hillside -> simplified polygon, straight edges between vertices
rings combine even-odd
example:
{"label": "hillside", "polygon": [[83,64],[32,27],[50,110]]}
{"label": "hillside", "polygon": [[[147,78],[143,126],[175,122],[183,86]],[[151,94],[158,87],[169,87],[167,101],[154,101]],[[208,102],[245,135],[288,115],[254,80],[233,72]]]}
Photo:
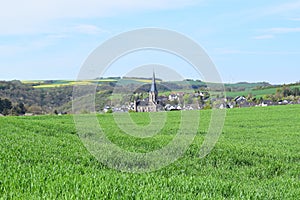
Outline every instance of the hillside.
{"label": "hillside", "polygon": [[[135,92],[145,97],[146,97],[150,87],[151,80],[144,78],[126,77],[122,78],[118,77],[112,77],[108,78],[103,78],[95,80],[83,81],[59,80],[55,80],[11,81],[0,81],[0,99],[6,99],[12,102],[12,107],[23,103],[27,112],[38,114],[71,112],[72,108],[71,102],[72,98],[73,86],[78,85],[97,84],[96,103],[96,110],[101,111],[106,105],[119,104],[125,104],[131,101],[132,96],[132,92],[130,88],[136,88]],[[251,98],[260,99],[274,99],[274,97],[278,91],[282,91],[282,88],[287,87],[291,91],[289,95],[291,95],[297,92],[295,89],[299,90],[300,84],[284,85],[272,85],[265,82],[257,83],[253,83],[241,82],[243,83],[225,84],[226,94],[221,93],[229,98],[234,98],[237,96],[251,96]],[[198,80],[187,79],[183,81],[176,81],[166,82],[162,80],[157,80],[159,95],[167,96],[172,93],[183,93],[192,95],[196,92],[210,92],[211,97],[218,95],[208,89],[206,83]],[[284,95],[278,95],[277,99],[285,97]],[[194,98],[191,96],[184,99]],[[195,100],[189,99],[190,102]]]}

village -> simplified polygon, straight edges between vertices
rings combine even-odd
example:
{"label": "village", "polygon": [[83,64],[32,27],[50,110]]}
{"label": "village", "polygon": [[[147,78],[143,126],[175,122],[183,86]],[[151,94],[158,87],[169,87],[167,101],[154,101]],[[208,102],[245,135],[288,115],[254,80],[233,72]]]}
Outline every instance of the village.
{"label": "village", "polygon": [[[258,98],[254,97],[250,94],[246,96],[226,97],[224,94],[212,96],[208,91],[203,92],[199,91],[189,92],[172,92],[168,95],[159,95],[159,91],[157,89],[157,85],[154,72],[148,94],[147,98],[140,98],[133,94],[133,101],[129,102],[125,102],[124,104],[115,106],[116,105],[106,105],[103,110],[104,113],[113,112],[146,112],[169,111],[192,110],[213,109],[230,109],[234,108],[255,107],[261,107],[283,105],[300,104],[300,100],[299,91],[297,90],[295,94],[291,93],[285,93],[285,90],[277,91],[284,94],[278,94],[265,98],[262,97]],[[277,98],[274,97],[277,95]]]}
{"label": "village", "polygon": [[[198,110],[215,108],[220,109],[244,108],[249,107],[261,107],[274,106],[285,105],[300,104],[300,98],[293,100],[287,99],[276,101],[268,100],[264,100],[263,98],[256,100],[250,100],[243,96],[238,96],[234,98],[230,97],[222,98],[209,98],[205,99],[203,94],[196,93],[192,94],[180,92],[176,93],[173,93],[168,96],[158,96],[157,101],[157,111],[169,111],[192,110]],[[104,113],[111,112],[152,112],[149,110],[143,110],[137,111],[135,108],[135,102],[129,102],[128,104],[119,106],[115,106],[107,105],[103,110]],[[184,96],[193,96],[193,100],[192,103],[184,101]],[[143,104],[147,104],[150,98],[146,98],[139,101]]]}

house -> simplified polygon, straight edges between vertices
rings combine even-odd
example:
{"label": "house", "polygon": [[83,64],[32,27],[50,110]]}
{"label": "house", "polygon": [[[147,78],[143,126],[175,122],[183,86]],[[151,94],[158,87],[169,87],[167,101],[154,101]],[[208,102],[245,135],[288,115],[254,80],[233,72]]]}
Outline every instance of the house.
{"label": "house", "polygon": [[246,98],[243,96],[236,96],[238,97],[234,98],[234,100],[237,106],[240,107],[251,107],[256,105],[252,102],[248,102]]}
{"label": "house", "polygon": [[292,105],[297,104],[295,102],[291,101],[287,104],[290,105]]}
{"label": "house", "polygon": [[196,107],[194,104],[194,107],[192,105],[187,105],[183,107],[183,110],[196,110],[193,108]]}
{"label": "house", "polygon": [[180,97],[184,96],[186,94],[183,92],[177,92],[176,95]]}
{"label": "house", "polygon": [[179,105],[172,105],[168,104],[165,106],[165,110],[168,111],[181,110],[182,110],[181,106]]}
{"label": "house", "polygon": [[227,106],[226,105],[222,103],[219,107],[219,109],[225,109]]}
{"label": "house", "polygon": [[168,97],[164,95],[163,95],[159,97],[158,98],[158,102],[164,102],[168,101]]}
{"label": "house", "polygon": [[289,104],[289,101],[287,100],[281,100],[277,103],[280,105],[285,105]]}
{"label": "house", "polygon": [[263,100],[261,104],[259,105],[263,107],[275,105],[273,101],[269,100]]}
{"label": "house", "polygon": [[109,106],[105,106],[103,110],[106,114],[108,112],[113,109]]}
{"label": "house", "polygon": [[233,104],[229,102],[229,103],[226,104],[226,107],[231,109],[235,107],[234,106]]}
{"label": "house", "polygon": [[234,101],[237,103],[239,103],[247,100],[246,99],[244,96],[236,96],[238,97],[234,98]]}
{"label": "house", "polygon": [[233,101],[235,99],[232,97],[226,97],[226,101],[229,102]]}
{"label": "house", "polygon": [[170,101],[174,101],[178,99],[178,96],[174,94],[170,94],[168,100]]}
{"label": "house", "polygon": [[240,104],[239,105],[240,108],[250,107],[254,107],[255,105],[255,103],[246,101],[244,101]]}
{"label": "house", "polygon": [[263,107],[265,107],[269,105],[263,102],[259,105]]}
{"label": "house", "polygon": [[224,102],[220,102],[222,103],[218,103],[214,106],[217,108],[222,109],[230,109],[234,107],[234,105],[229,102],[230,103]]}
{"label": "house", "polygon": [[195,93],[194,94],[195,97],[200,97],[198,96],[203,97],[206,96],[201,92],[199,91]]}

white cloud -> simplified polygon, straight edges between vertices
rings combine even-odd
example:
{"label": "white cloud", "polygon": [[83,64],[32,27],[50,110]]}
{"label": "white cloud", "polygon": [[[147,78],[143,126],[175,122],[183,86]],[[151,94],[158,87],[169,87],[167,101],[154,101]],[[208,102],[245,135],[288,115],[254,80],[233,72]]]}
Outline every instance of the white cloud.
{"label": "white cloud", "polygon": [[159,10],[180,8],[198,3],[196,0],[154,0],[150,1],[130,0],[94,0],[84,1],[62,0],[45,0],[41,1],[37,0],[29,0],[25,1],[13,0],[1,2],[0,13],[0,34],[15,34],[43,32],[47,27],[48,23],[53,20],[95,18],[118,15],[124,13],[141,12],[149,10]]}

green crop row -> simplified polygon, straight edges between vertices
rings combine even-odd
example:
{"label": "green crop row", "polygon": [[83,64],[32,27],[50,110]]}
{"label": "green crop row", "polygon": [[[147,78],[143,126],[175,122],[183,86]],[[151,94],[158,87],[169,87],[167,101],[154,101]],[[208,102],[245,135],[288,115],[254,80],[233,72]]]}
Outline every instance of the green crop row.
{"label": "green crop row", "polygon": [[[209,155],[204,158],[199,158],[198,154],[203,140],[206,135],[211,114],[211,110],[200,111],[200,123],[197,134],[193,142],[184,155],[172,164],[156,171],[141,174],[120,172],[109,168],[101,163],[87,151],[77,134],[72,116],[0,117],[0,199],[297,199],[300,195],[300,130],[300,105],[292,105],[284,106],[236,109],[228,110],[223,131],[215,147]],[[125,150],[140,152],[147,152],[161,148],[173,139],[179,127],[180,112],[168,112],[167,117],[167,122],[158,134],[151,138],[136,138],[125,133],[116,124],[112,114],[102,114],[97,116],[102,127],[110,140]],[[131,113],[132,120],[140,126],[146,126],[151,123],[149,113]]]}

